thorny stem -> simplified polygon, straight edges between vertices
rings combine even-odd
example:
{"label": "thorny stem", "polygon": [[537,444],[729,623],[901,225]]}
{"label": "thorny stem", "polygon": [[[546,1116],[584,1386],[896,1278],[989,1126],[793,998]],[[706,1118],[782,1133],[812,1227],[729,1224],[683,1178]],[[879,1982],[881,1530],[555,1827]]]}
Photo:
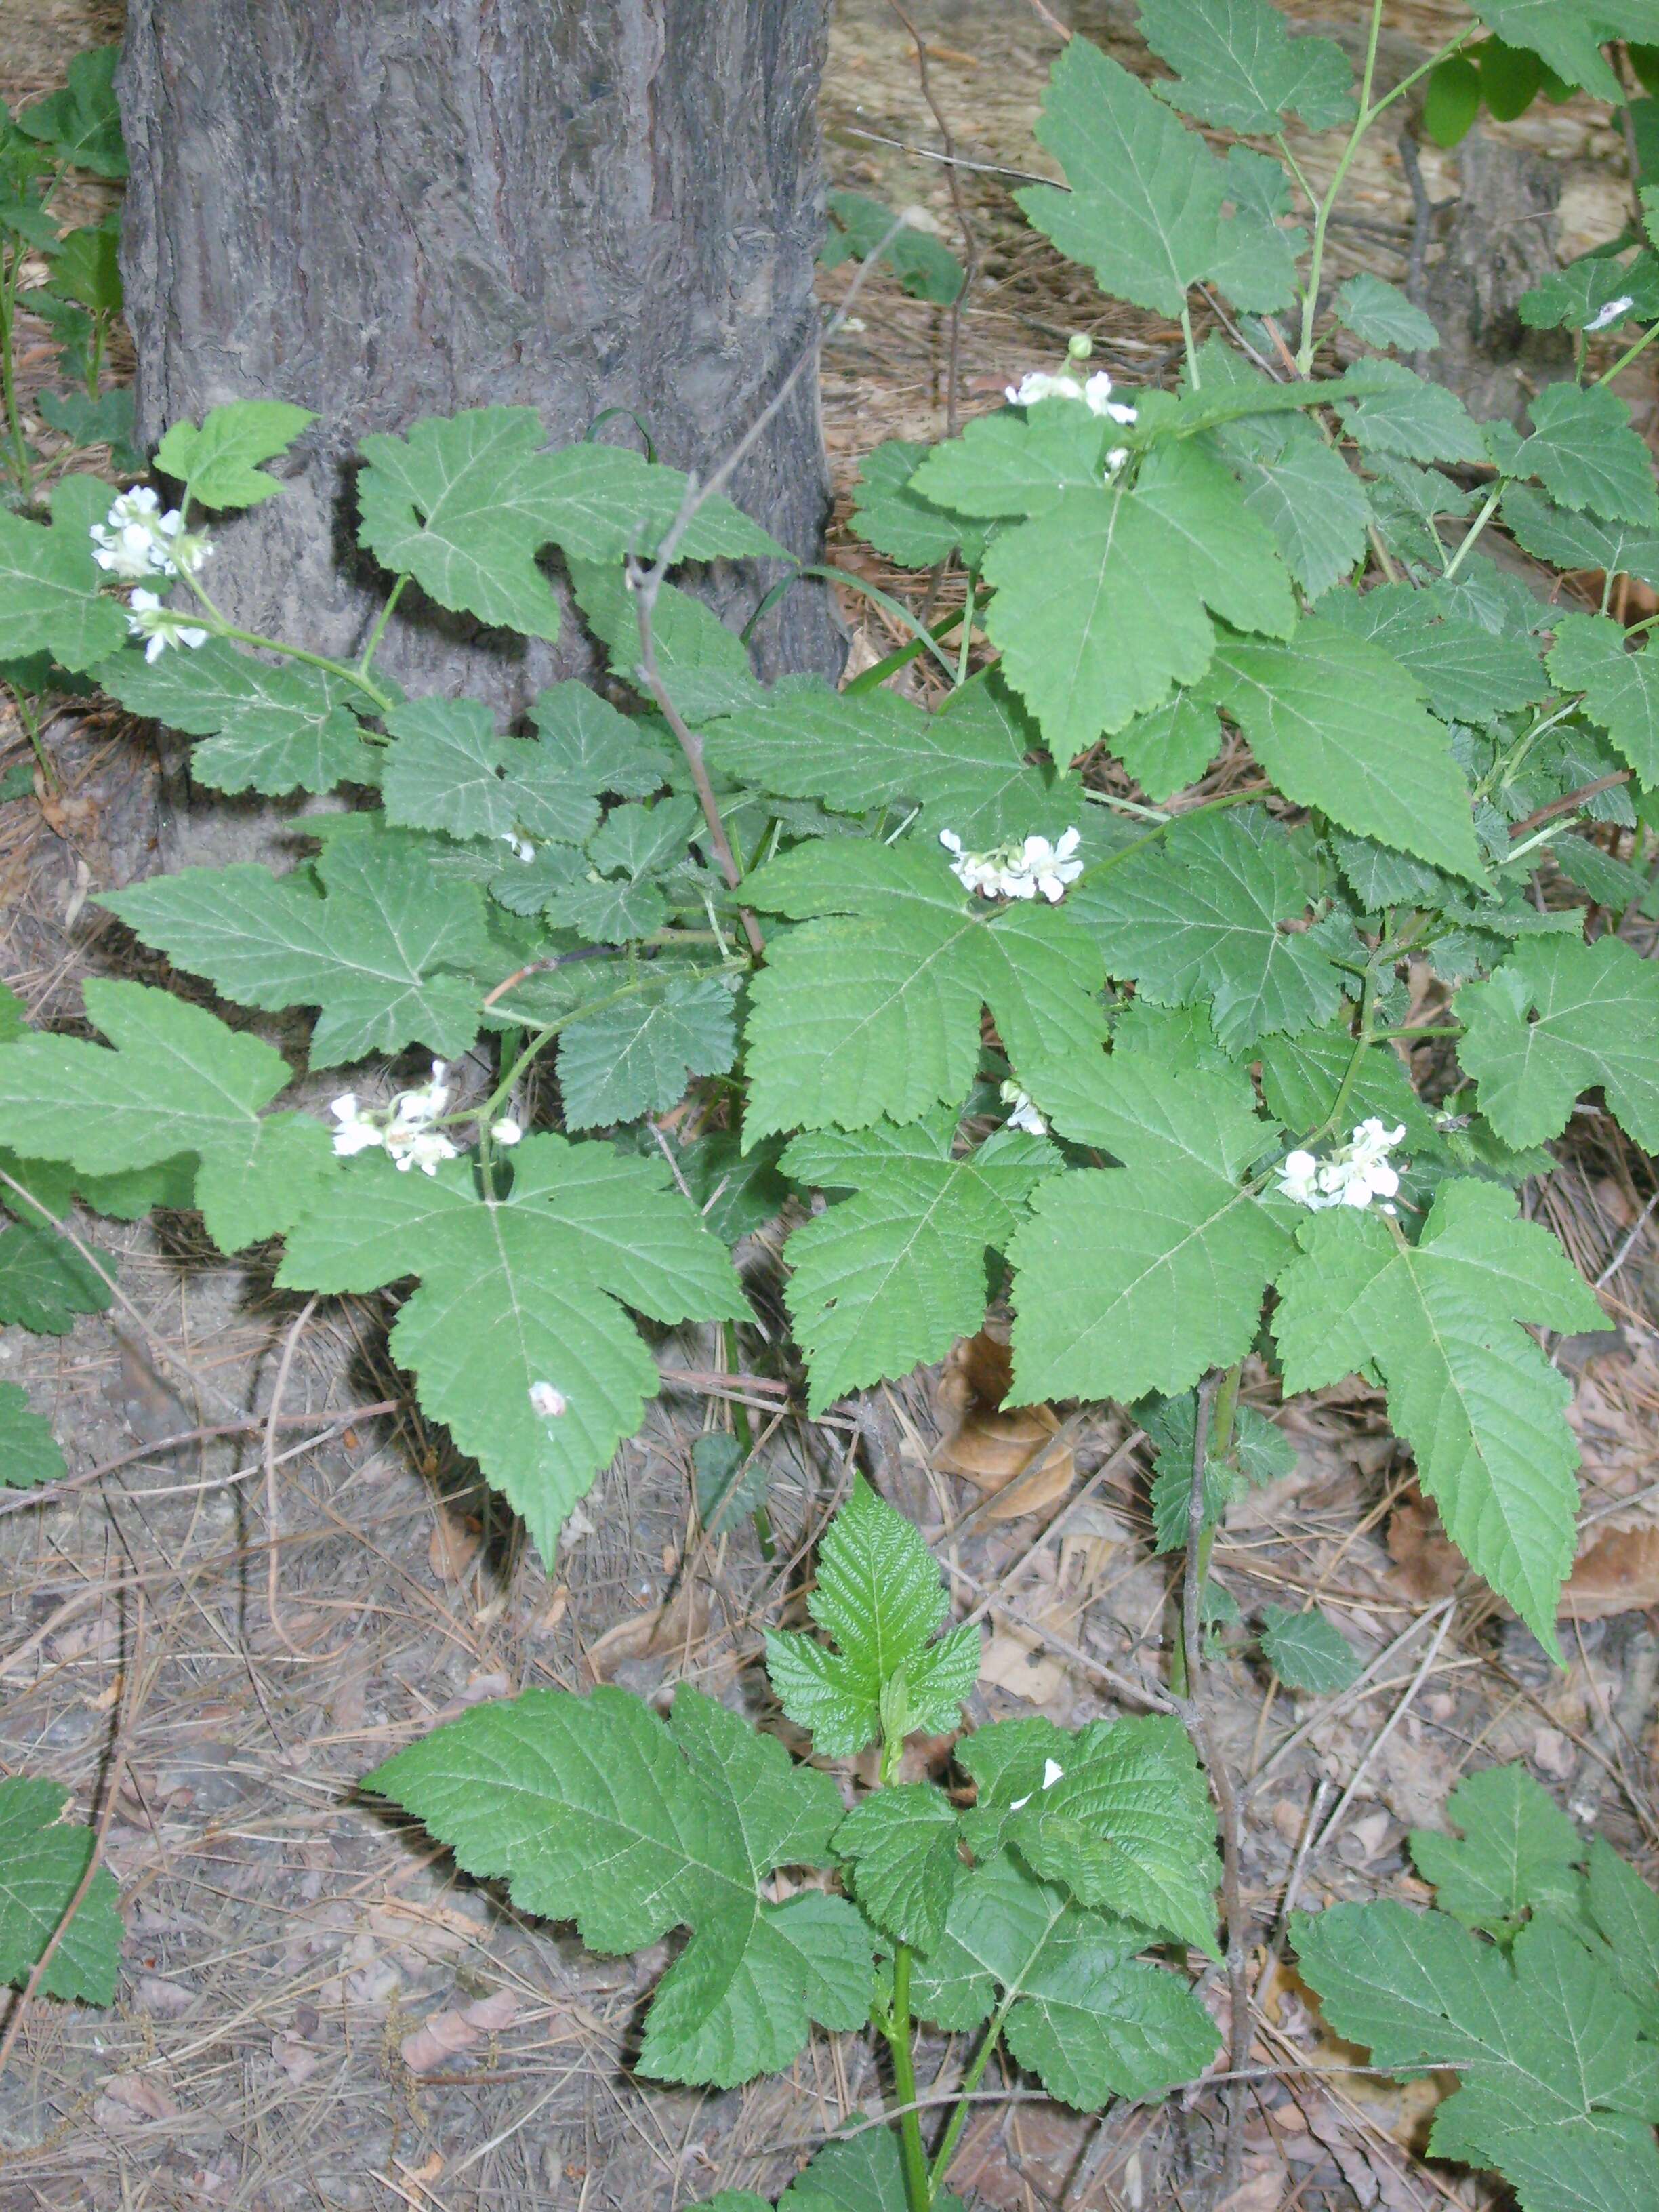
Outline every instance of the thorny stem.
{"label": "thorny stem", "polygon": [[955,138],[933,89],[927,46],[921,32],[897,0],[890,0],[893,11],[910,36],[915,49],[919,88],[940,133],[953,213],[963,240],[964,265],[963,280],[950,307],[947,357],[946,436],[955,438],[958,425],[958,391],[963,312],[979,267],[977,240],[967,208],[957,161]]}
{"label": "thorny stem", "polygon": [[[701,737],[690,727],[674,704],[664,684],[656,656],[653,618],[655,601],[662,580],[660,560],[649,572],[630,559],[629,574],[635,597],[641,644],[641,672],[653,698],[680,745],[703,814],[712,850],[729,889],[736,891],[742,879],[706,765]],[[738,915],[752,952],[757,958],[764,955],[765,941],[753,912],[743,907]]]}
{"label": "thorny stem", "polygon": [[[1187,1561],[1182,1597],[1182,1646],[1189,1693],[1182,1703],[1182,1717],[1204,1762],[1220,1812],[1223,1847],[1223,1907],[1227,1932],[1226,1961],[1230,1997],[1229,2072],[1237,2077],[1247,2069],[1251,2039],[1251,2013],[1247,1977],[1249,1954],[1242,1895],[1239,1806],[1204,1705],[1200,1602],[1206,1570],[1198,1559],[1205,1522],[1206,1477],[1213,1419],[1222,1392],[1226,1392],[1229,1433],[1240,1369],[1235,1365],[1224,1382],[1212,1370],[1199,1388],[1194,1427],[1194,1466],[1188,1500]],[[1216,2197],[1224,2200],[1237,2189],[1242,2171],[1246,2100],[1237,2080],[1229,2087],[1224,2160]]]}

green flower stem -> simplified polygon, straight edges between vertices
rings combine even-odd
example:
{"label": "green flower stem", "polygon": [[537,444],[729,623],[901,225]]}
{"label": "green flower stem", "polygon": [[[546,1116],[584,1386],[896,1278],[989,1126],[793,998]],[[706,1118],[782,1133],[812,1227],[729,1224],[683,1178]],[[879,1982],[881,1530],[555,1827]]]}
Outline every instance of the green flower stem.
{"label": "green flower stem", "polygon": [[1460,51],[1478,27],[1473,24],[1404,77],[1373,105],[1371,97],[1383,10],[1382,0],[1373,0],[1362,77],[1358,113],[1323,201],[1317,203],[1307,288],[1304,295],[1301,337],[1297,358],[1297,372],[1304,377],[1310,375],[1315,350],[1314,330],[1328,222],[1362,139],[1380,116],[1421,79]]}
{"label": "green flower stem", "polygon": [[1302,327],[1297,360],[1297,371],[1304,379],[1310,375],[1315,350],[1314,334],[1327,232],[1331,214],[1360,143],[1371,122],[1370,99],[1383,12],[1383,0],[1373,0],[1363,71],[1358,113],[1327,192],[1316,209],[1306,290],[1303,299]]}
{"label": "green flower stem", "polygon": [[3,404],[19,488],[26,503],[33,498],[33,475],[22,430],[15,387],[15,325],[18,272],[21,258],[21,253],[12,253],[0,278],[0,404]]}
{"label": "green flower stem", "polygon": [[1594,382],[1597,386],[1607,384],[1641,354],[1659,335],[1659,322],[1650,327]]}
{"label": "green flower stem", "polygon": [[[1205,1459],[1224,1460],[1231,1450],[1243,1365],[1243,1361],[1234,1363],[1224,1374],[1217,1390],[1208,1432],[1210,1439]],[[1190,1694],[1185,1633],[1176,1637],[1171,1649],[1170,1687],[1173,1696],[1184,1698]],[[1196,1553],[1197,1586],[1201,1592],[1208,1578],[1217,1529],[1212,1523],[1202,1530]]]}
{"label": "green flower stem", "polygon": [[1453,579],[1496,512],[1507,480],[1500,477],[1471,524],[1463,539],[1448,562],[1443,571],[1443,580],[1449,581]]}
{"label": "green flower stem", "polygon": [[356,665],[357,678],[360,681],[367,677],[386,629],[406,586],[411,580],[407,573],[400,573],[397,577]]}
{"label": "green flower stem", "polygon": [[935,2196],[942,2185],[957,2148],[970,2108],[970,2100],[981,2083],[991,2057],[999,2044],[1006,2020],[1019,1993],[1018,1987],[1006,1993],[986,2027],[976,2053],[957,2092],[957,2099],[928,2173],[929,2191]]}
{"label": "green flower stem", "polygon": [[900,1942],[895,1950],[890,2027],[884,2028],[891,2053],[897,2100],[902,2109],[899,2119],[901,2153],[908,2212],[931,2212],[933,2191],[921,2130],[912,2043],[912,2024],[909,1994],[912,1963],[911,1948]]}
{"label": "green flower stem", "polygon": [[[391,713],[397,702],[368,678],[363,669],[258,634],[249,632],[232,623],[213,601],[196,575],[185,579],[218,634],[235,641],[270,652],[340,678],[369,697],[381,714]],[[187,507],[187,491],[181,500],[181,507]]]}
{"label": "green flower stem", "polygon": [[[1271,794],[1265,787],[1255,787],[1226,794],[1157,820],[1154,826],[1128,846],[1095,862],[1078,880],[1080,884],[1096,881],[1148,846],[1160,840],[1177,822],[1183,822],[1206,813],[1264,799]],[[1105,799],[1102,803],[1119,803]]]}
{"label": "green flower stem", "polygon": [[1200,389],[1201,382],[1189,306],[1183,298],[1180,318],[1180,324],[1182,334],[1187,372],[1190,387],[1195,392]]}
{"label": "green flower stem", "polygon": [[1374,974],[1368,973],[1363,984],[1358,1036],[1331,1109],[1323,1123],[1306,1140],[1310,1146],[1339,1127],[1366,1054],[1374,1041],[1370,1021],[1376,986]]}

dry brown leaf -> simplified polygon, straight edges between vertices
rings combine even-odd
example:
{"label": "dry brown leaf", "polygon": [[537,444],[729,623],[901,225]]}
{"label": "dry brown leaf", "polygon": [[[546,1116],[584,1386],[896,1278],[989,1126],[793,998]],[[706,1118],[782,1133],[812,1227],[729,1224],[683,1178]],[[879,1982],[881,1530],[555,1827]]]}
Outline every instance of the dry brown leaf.
{"label": "dry brown leaf", "polygon": [[319,2054],[310,2047],[304,2039],[290,2031],[283,2031],[272,2038],[271,2056],[295,2087],[301,2085],[314,2074],[321,2062]]}
{"label": "dry brown leaf", "polygon": [[1582,1622],[1659,1605],[1659,1528],[1650,1527],[1607,1533],[1596,1540],[1575,1565],[1562,1595],[1559,1612],[1561,1618]]}
{"label": "dry brown leaf", "polygon": [[1012,1382],[1010,1347],[986,1329],[959,1341],[947,1356],[935,1394],[935,1407],[946,1435],[933,1457],[936,1470],[969,1480],[984,1492],[998,1494],[983,1517],[995,1521],[1039,1511],[1065,1494],[1075,1479],[1075,1460],[1069,1447],[1054,1452],[1021,1485],[1018,1480],[1060,1429],[1060,1422],[1048,1405],[1006,1408],[1001,1403]]}
{"label": "dry brown leaf", "polygon": [[519,2010],[515,1995],[504,1989],[457,2009],[445,2009],[429,2017],[422,2027],[403,2039],[399,2051],[410,2071],[418,2075],[434,2071],[453,2056],[469,2048],[484,2035],[500,2033],[512,2023]]}
{"label": "dry brown leaf", "polygon": [[595,1681],[605,1681],[623,1662],[666,1656],[696,1646],[708,1632],[709,1615],[708,1592],[700,1587],[690,1592],[683,1588],[668,1601],[615,1624],[587,1648],[586,1662]]}
{"label": "dry brown leaf", "polygon": [[180,2107],[154,2076],[137,2073],[119,2073],[110,2077],[95,2102],[93,2115],[95,2125],[118,2129],[151,2121],[177,2118]]}
{"label": "dry brown leaf", "polygon": [[483,1540],[480,1522],[449,1512],[439,1507],[428,1542],[428,1565],[436,1581],[449,1586],[459,1582],[476,1559]]}
{"label": "dry brown leaf", "polygon": [[1427,1602],[1446,1596],[1456,1587],[1465,1571],[1465,1562],[1443,1534],[1435,1507],[1413,1487],[1407,1492],[1389,1519],[1386,1546],[1396,1571],[1395,1578],[1411,1596]]}

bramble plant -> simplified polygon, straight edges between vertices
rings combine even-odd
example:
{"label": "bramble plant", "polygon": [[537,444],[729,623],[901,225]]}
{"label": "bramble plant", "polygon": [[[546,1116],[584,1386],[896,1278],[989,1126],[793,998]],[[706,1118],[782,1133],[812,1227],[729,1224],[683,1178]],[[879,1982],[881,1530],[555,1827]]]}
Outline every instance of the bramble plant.
{"label": "bramble plant", "polygon": [[[1284,1437],[1237,1395],[1253,1351],[1291,1395],[1360,1374],[1379,1388],[1453,1543],[1552,1654],[1578,1506],[1569,1384],[1529,1332],[1599,1328],[1595,1293],[1516,1195],[1589,1091],[1641,1146],[1659,1146],[1659,974],[1619,927],[1653,911],[1659,691],[1648,647],[1607,613],[1620,574],[1659,583],[1659,492],[1626,405],[1588,364],[1532,399],[1528,428],[1485,422],[1391,356],[1437,342],[1422,310],[1375,276],[1326,283],[1328,221],[1363,134],[1477,28],[1378,94],[1379,0],[1359,80],[1334,42],[1291,35],[1267,0],[1142,0],[1142,31],[1170,75],[1148,86],[1079,37],[1056,62],[1038,134],[1066,179],[1018,195],[1028,219],[1117,298],[1180,324],[1186,360],[1176,390],[1121,389],[1078,342],[951,439],[882,446],[866,460],[854,526],[896,563],[963,571],[966,605],[848,685],[756,679],[744,640],[667,575],[678,562],[784,556],[719,489],[598,441],[549,452],[533,410],[493,407],[363,441],[358,530],[389,592],[543,640],[571,617],[542,563],[551,550],[629,711],[575,682],[550,686],[511,735],[477,700],[406,695],[378,665],[384,617],[354,661],[243,629],[214,596],[213,520],[281,495],[276,465],[313,419],[298,405],[237,402],[167,432],[154,463],[170,495],[63,476],[46,519],[0,514],[0,659],[36,654],[198,743],[193,779],[225,793],[349,793],[351,808],[299,817],[317,851],[296,868],[190,868],[103,897],[142,943],[246,1010],[315,1009],[309,1069],[350,1069],[327,1115],[279,1104],[295,1072],[276,1048],[165,988],[89,981],[87,1036],[23,1033],[0,1043],[0,1130],[14,1269],[29,1238],[48,1328],[100,1303],[52,1243],[73,1198],[117,1214],[189,1199],[224,1252],[282,1237],[281,1286],[320,1296],[405,1288],[389,1341],[424,1408],[521,1514],[542,1559],[659,1382],[634,1317],[741,1329],[752,1317],[730,1247],[796,1194],[829,1198],[784,1247],[810,1411],[943,1356],[1006,1291],[1018,1401],[1119,1401],[1152,1438],[1158,1548],[1188,1553],[1195,1618],[1214,1529],[1239,1487],[1283,1468]],[[665,1721],[620,1692],[529,1696],[469,1713],[372,1778],[473,1868],[612,1951],[691,1928],[646,2023],[643,2072],[721,2085],[792,2062],[810,2030],[875,2025],[891,2047],[901,2125],[833,2146],[785,2199],[792,2209],[939,2205],[963,2110],[926,2156],[908,2022],[987,2027],[962,2094],[1000,2044],[1068,2102],[1156,2094],[1206,2065],[1215,2038],[1178,1973],[1132,1961],[1148,1942],[1214,1946],[1214,1818],[1185,1729],[1193,1639],[1177,1646],[1172,1714],[1066,1732],[1039,1720],[982,1729],[959,1749],[975,1804],[891,1777],[907,1730],[954,1729],[975,1668],[915,1534],[862,1487],[820,1548],[814,1615],[828,1639],[774,1638],[773,1685],[824,1759],[883,1741],[883,1786],[860,1801],[690,1689]],[[1611,100],[1603,41],[1650,27],[1650,0],[1482,0],[1478,24]],[[1288,1682],[1337,1687],[1354,1658],[1324,1617],[1272,1613],[1261,1649]],[[1538,561],[1607,578],[1600,612],[1546,605],[1482,546],[1500,527]],[[1464,2111],[1443,2148],[1505,2166],[1540,2208],[1577,2201],[1531,2181]],[[1287,118],[1340,135],[1332,183],[1316,196],[1283,136]],[[931,713],[885,685],[924,655],[948,694]],[[933,297],[952,295],[913,234],[895,264]],[[902,242],[849,204],[841,227],[874,253]],[[778,1901],[773,1875],[801,1868],[840,1876]],[[723,1512],[739,1470],[698,1464]],[[1594,902],[1545,903],[1543,868]],[[1216,155],[1194,125],[1249,139]]]}

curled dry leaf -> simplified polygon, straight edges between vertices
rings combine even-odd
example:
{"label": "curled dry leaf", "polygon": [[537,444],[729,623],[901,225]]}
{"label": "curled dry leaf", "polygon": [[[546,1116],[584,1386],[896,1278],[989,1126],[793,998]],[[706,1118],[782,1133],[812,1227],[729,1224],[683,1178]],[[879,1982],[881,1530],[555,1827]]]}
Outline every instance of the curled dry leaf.
{"label": "curled dry leaf", "polygon": [[[1559,1619],[1586,1622],[1659,1606],[1659,1528],[1611,1528],[1593,1540],[1576,1562],[1559,1601]],[[1455,1588],[1464,1571],[1462,1559],[1445,1536],[1432,1504],[1418,1494],[1408,1494],[1390,1519],[1386,1542],[1398,1579],[1411,1595],[1426,1602],[1445,1595]]]}
{"label": "curled dry leaf", "polygon": [[485,2035],[498,2033],[510,2025],[517,2014],[517,1999],[511,1991],[502,1990],[456,2009],[444,2009],[428,2018],[421,2027],[403,2039],[399,2048],[404,2063],[413,2074],[434,2072],[450,2058],[471,2047]]}
{"label": "curled dry leaf", "polygon": [[623,1662],[656,1658],[666,1659],[696,1646],[708,1632],[709,1614],[707,1592],[701,1586],[690,1589],[683,1586],[670,1601],[615,1624],[586,1649],[586,1663],[595,1681],[607,1681]]}
{"label": "curled dry leaf", "polygon": [[1048,1405],[1008,1407],[1002,1403],[1012,1382],[1010,1347],[986,1328],[974,1337],[960,1340],[945,1358],[934,1401],[945,1437],[933,1456],[938,1471],[961,1476],[996,1499],[986,1508],[984,1518],[998,1521],[1041,1510],[1065,1494],[1075,1478],[1075,1460],[1070,1447],[1054,1451],[1028,1484],[1015,1484],[1061,1426]]}
{"label": "curled dry leaf", "polygon": [[477,1557],[482,1540],[481,1524],[471,1519],[456,1515],[439,1507],[428,1543],[428,1565],[436,1581],[450,1586],[462,1580]]}

